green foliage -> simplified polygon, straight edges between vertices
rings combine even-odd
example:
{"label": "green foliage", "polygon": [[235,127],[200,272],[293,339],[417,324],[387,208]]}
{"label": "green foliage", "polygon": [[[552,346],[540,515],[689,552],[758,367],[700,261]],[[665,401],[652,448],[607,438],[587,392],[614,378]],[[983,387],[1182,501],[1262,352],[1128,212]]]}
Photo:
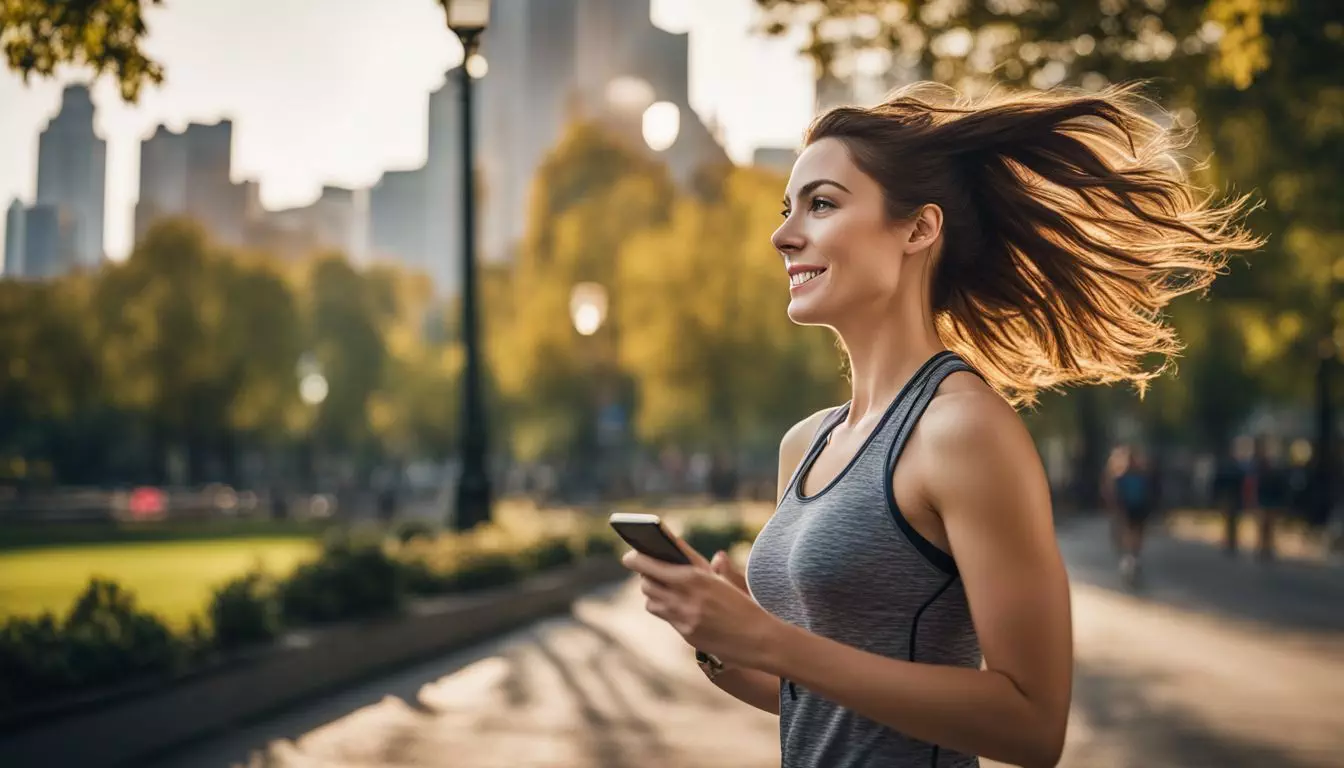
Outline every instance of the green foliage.
{"label": "green foliage", "polygon": [[162,0],[5,0],[0,6],[0,40],[8,65],[27,79],[29,75],[52,76],[60,65],[71,64],[91,67],[98,75],[109,71],[118,83],[124,100],[136,101],[143,83],[159,84],[163,79],[163,68],[145,55],[140,47],[147,32],[142,13],[145,5],[159,4]]}
{"label": "green foliage", "polygon": [[752,532],[744,525],[736,520],[723,522],[698,524],[687,527],[682,537],[691,547],[707,558],[711,558],[719,551],[729,551],[736,543],[754,540]]}
{"label": "green foliage", "polygon": [[453,591],[469,592],[504,586],[517,582],[524,574],[524,564],[521,557],[505,552],[488,552],[469,553],[452,572],[451,581]]}
{"label": "green foliage", "polygon": [[405,594],[405,570],[378,545],[354,545],[347,542],[337,542],[328,546],[317,561],[300,566],[278,589],[283,618],[287,624],[325,623],[340,620],[373,616],[394,612],[400,608]]}
{"label": "green foliage", "polygon": [[523,561],[530,570],[543,571],[572,563],[575,558],[575,552],[567,538],[558,536],[544,539],[525,550],[522,555]]}
{"label": "green foliage", "polygon": [[276,597],[276,584],[262,572],[255,570],[227,583],[217,590],[212,599],[208,611],[213,631],[213,645],[222,650],[229,650],[270,641],[279,635],[281,627],[280,612]]}
{"label": "green foliage", "polygon": [[176,637],[160,619],[137,608],[134,597],[113,582],[94,578],[62,621],[48,613],[35,618],[11,618],[0,626],[0,708],[24,704],[41,697],[80,688],[109,685],[149,675],[171,673],[190,659],[191,648],[185,640]]}

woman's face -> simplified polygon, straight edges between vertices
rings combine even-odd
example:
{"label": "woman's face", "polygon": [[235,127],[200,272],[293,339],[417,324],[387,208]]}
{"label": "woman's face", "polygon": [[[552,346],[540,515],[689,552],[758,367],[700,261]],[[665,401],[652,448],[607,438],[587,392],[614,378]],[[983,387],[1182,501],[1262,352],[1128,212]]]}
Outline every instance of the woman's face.
{"label": "woman's face", "polygon": [[926,247],[916,235],[916,222],[891,222],[886,215],[884,196],[878,183],[855,166],[840,139],[824,138],[806,147],[795,162],[784,200],[784,221],[772,236],[772,242],[783,258],[789,275],[790,304],[787,311],[794,322],[806,325],[835,325],[846,317],[866,315],[870,309],[883,312],[896,296],[906,252],[913,246]]}

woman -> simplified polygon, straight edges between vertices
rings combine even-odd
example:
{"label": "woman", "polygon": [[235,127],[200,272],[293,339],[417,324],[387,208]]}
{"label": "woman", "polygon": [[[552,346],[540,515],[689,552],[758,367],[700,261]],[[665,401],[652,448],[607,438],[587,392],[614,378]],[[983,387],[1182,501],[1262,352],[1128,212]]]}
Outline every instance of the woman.
{"label": "woman", "polygon": [[1129,88],[1088,95],[1052,92],[965,102],[929,86],[917,86],[873,108],[837,108],[811,125],[787,186],[782,223],[772,238],[789,277],[789,315],[795,323],[834,328],[848,354],[852,399],[800,421],[781,440],[778,508],[752,547],[745,584],[723,554],[680,567],[629,552],[623,562],[641,575],[648,609],[722,664],[701,663],[717,685],[738,699],[778,715],[784,766],[971,766],[979,755],[1016,765],[1053,766],[1061,754],[1070,701],[1072,657],[1069,589],[1053,531],[1050,494],[1039,457],[1013,406],[1031,403],[1041,389],[1073,384],[1146,381],[1159,373],[1140,366],[1148,356],[1171,357],[1179,344],[1158,313],[1174,296],[1207,287],[1221,266],[1223,252],[1255,248],[1256,241],[1234,226],[1243,201],[1213,206],[1193,191],[1170,156],[1171,136],[1144,115]]}

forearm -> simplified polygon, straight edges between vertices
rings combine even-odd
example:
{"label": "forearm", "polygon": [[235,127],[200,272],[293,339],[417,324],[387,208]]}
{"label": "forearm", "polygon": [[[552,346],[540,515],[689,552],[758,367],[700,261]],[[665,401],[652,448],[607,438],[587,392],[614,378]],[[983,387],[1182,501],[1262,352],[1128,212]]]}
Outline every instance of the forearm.
{"label": "forearm", "polygon": [[759,670],[742,667],[726,669],[715,677],[712,681],[717,687],[741,701],[764,711],[775,715],[779,715],[779,695],[780,677]]}
{"label": "forearm", "polygon": [[1023,766],[1054,766],[1062,737],[1043,710],[1031,702],[1006,675],[991,671],[911,662],[875,655],[814,634],[786,623],[777,631],[777,640],[758,666],[907,736],[954,750]]}

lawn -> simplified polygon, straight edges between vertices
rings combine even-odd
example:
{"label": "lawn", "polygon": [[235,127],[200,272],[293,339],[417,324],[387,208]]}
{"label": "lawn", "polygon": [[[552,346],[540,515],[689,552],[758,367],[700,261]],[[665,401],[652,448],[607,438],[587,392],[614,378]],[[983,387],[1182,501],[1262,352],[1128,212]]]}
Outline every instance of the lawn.
{"label": "lawn", "polygon": [[157,613],[176,626],[183,627],[192,614],[203,614],[214,588],[259,563],[270,574],[285,575],[301,561],[315,557],[320,545],[315,539],[288,537],[252,537],[211,540],[82,544],[0,552],[0,617],[36,614],[48,609],[62,615],[94,575],[112,579],[134,592],[141,606]]}

